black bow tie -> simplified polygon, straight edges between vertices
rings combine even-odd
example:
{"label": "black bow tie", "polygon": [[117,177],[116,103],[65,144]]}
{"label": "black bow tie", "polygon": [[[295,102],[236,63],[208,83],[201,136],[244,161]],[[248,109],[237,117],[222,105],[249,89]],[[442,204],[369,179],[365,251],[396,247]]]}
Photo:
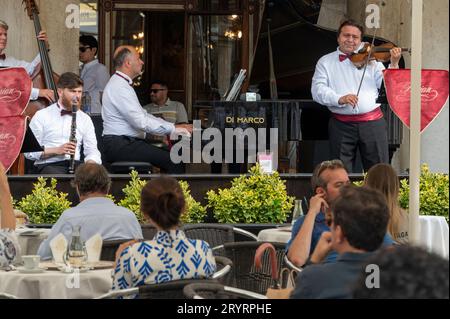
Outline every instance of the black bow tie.
{"label": "black bow tie", "polygon": [[61,110],[61,116],[67,115],[71,115],[73,113],[71,111],[63,110]]}
{"label": "black bow tie", "polygon": [[6,55],[4,54],[0,54],[0,60],[5,60],[6,59]]}

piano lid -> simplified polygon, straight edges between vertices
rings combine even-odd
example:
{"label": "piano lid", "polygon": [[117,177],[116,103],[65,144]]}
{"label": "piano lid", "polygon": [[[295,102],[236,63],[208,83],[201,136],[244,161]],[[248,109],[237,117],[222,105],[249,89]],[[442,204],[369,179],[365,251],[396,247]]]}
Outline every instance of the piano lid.
{"label": "piano lid", "polygon": [[[320,57],[335,50],[338,46],[337,41],[337,31],[316,25],[320,10],[321,1],[289,0],[273,0],[267,1],[262,21],[261,31],[258,39],[255,57],[250,79],[250,86],[258,86],[262,98],[269,98],[269,58],[267,24],[269,19],[275,73],[278,89],[279,99],[311,99],[310,86],[316,63]],[[387,42],[387,40],[377,37],[375,41],[375,46]],[[368,42],[372,40],[370,34],[362,39]]]}

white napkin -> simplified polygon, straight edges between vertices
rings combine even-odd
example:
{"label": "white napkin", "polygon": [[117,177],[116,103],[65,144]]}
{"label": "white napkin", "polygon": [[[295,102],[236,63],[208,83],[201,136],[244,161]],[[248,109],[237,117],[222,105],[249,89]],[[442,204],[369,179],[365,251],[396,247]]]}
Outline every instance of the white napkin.
{"label": "white napkin", "polygon": [[92,263],[97,262],[100,260],[101,251],[102,249],[102,245],[103,241],[101,235],[97,233],[97,234],[88,239],[85,244],[86,249],[87,253],[87,259],[88,263]]}
{"label": "white napkin", "polygon": [[60,233],[56,237],[51,240],[50,245],[53,257],[55,263],[64,263],[64,255],[67,249],[68,244],[67,240],[64,235]]}

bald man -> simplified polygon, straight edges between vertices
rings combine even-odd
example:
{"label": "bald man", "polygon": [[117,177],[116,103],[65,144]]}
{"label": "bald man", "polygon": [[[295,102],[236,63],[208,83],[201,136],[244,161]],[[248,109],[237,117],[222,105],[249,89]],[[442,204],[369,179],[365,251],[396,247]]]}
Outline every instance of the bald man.
{"label": "bald man", "polygon": [[142,107],[132,86],[133,79],[141,74],[144,63],[133,46],[120,46],[115,50],[113,60],[115,71],[104,90],[102,111],[103,125],[103,141],[105,158],[107,162],[126,161],[132,161],[149,162],[160,168],[163,172],[177,174],[184,173],[184,164],[176,164],[171,161],[169,151],[154,146],[145,140],[146,134],[169,135],[179,130],[186,130],[192,133],[192,125],[188,124],[175,125],[147,113]]}

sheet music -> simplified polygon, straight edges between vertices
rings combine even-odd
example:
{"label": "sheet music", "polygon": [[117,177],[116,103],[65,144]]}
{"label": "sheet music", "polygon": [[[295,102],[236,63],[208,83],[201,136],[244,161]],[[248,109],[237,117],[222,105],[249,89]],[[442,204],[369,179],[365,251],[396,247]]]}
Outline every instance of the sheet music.
{"label": "sheet music", "polygon": [[246,71],[245,69],[241,69],[229,92],[228,93],[225,97],[225,101],[234,101],[236,100],[238,96],[244,80],[246,76]]}

